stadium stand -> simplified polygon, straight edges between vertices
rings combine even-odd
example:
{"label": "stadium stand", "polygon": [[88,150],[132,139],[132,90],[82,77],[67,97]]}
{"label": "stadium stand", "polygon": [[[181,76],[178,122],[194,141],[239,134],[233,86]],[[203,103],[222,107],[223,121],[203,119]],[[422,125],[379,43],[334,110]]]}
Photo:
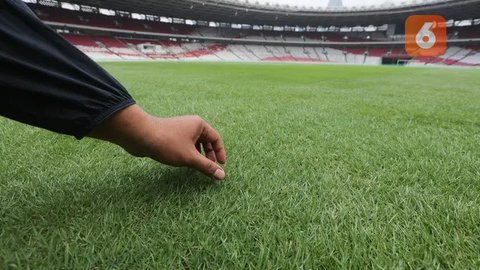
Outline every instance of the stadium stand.
{"label": "stadium stand", "polygon": [[[341,32],[338,26],[336,31],[288,31],[284,29],[276,31],[271,28],[255,29],[239,29],[206,25],[190,25],[184,23],[167,23],[157,19],[135,19],[127,12],[104,15],[92,6],[90,11],[64,9],[49,0],[43,1],[29,4],[41,19],[62,33],[65,38],[90,57],[96,60],[128,60],[239,61],[258,62],[262,61],[303,62],[379,65],[387,58],[389,63],[395,63],[400,60],[409,65],[462,66],[480,66],[480,25],[472,22],[470,26],[453,26],[448,28],[451,44],[444,56],[432,58],[420,57],[412,59],[407,55],[395,32],[388,32],[388,27],[382,30]],[[349,19],[354,22],[362,17],[357,14]],[[390,22],[384,17],[385,25]],[[454,12],[451,16],[458,16]]]}
{"label": "stadium stand", "polygon": [[94,27],[111,29],[149,32],[156,33],[183,34],[188,34],[192,32],[194,28],[187,25],[177,24],[170,24],[152,21],[137,20],[133,19],[115,16],[111,16],[93,13],[88,13],[79,11],[75,11],[54,7],[45,6],[36,4],[38,5],[30,5],[39,17],[41,19],[46,22],[51,22],[74,25],[90,26]]}

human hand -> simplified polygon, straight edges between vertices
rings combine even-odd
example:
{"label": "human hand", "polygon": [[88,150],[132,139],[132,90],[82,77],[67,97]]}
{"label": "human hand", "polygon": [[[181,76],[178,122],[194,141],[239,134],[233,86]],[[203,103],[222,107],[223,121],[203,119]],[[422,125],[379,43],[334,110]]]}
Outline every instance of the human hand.
{"label": "human hand", "polygon": [[168,118],[161,118],[148,115],[137,105],[132,105],[116,113],[94,129],[88,136],[108,141],[119,145],[132,155],[139,157],[149,157],[161,163],[173,166],[186,166],[191,167],[217,180],[223,180],[225,176],[225,171],[217,162],[224,164],[226,160],[226,153],[223,141],[217,131],[201,118],[197,116],[187,116]]}

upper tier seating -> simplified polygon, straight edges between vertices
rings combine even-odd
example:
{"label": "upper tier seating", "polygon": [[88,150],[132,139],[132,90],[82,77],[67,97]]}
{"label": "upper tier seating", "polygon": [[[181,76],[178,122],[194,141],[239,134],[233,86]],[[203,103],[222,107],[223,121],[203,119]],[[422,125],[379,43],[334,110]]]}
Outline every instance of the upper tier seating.
{"label": "upper tier seating", "polygon": [[138,20],[128,18],[124,18],[116,16],[110,16],[99,14],[74,11],[52,7],[48,7],[39,5],[30,5],[42,21],[81,25],[106,28],[148,32],[175,34],[182,34],[186,35],[191,33],[195,28],[192,26],[181,24],[171,24],[158,22],[154,21]]}

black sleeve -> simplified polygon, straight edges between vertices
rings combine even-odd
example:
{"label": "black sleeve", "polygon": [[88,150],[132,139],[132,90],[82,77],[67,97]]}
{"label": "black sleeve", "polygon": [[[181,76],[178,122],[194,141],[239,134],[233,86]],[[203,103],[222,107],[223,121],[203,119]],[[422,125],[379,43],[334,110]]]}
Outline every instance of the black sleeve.
{"label": "black sleeve", "polygon": [[80,139],[88,134],[93,128],[115,112],[135,103],[122,85],[98,65],[50,28],[39,20],[31,10],[20,0],[0,0],[0,115],[25,123],[47,129],[56,132],[75,136]]}

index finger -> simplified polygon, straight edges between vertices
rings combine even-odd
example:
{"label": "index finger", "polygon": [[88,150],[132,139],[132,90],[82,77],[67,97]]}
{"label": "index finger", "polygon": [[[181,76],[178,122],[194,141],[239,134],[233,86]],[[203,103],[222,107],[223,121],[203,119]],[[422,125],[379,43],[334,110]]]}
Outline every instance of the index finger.
{"label": "index finger", "polygon": [[223,140],[218,132],[213,128],[205,121],[204,122],[202,133],[199,139],[202,144],[207,143],[211,143],[217,159],[217,161],[223,164],[226,162],[226,151],[225,149]]}

